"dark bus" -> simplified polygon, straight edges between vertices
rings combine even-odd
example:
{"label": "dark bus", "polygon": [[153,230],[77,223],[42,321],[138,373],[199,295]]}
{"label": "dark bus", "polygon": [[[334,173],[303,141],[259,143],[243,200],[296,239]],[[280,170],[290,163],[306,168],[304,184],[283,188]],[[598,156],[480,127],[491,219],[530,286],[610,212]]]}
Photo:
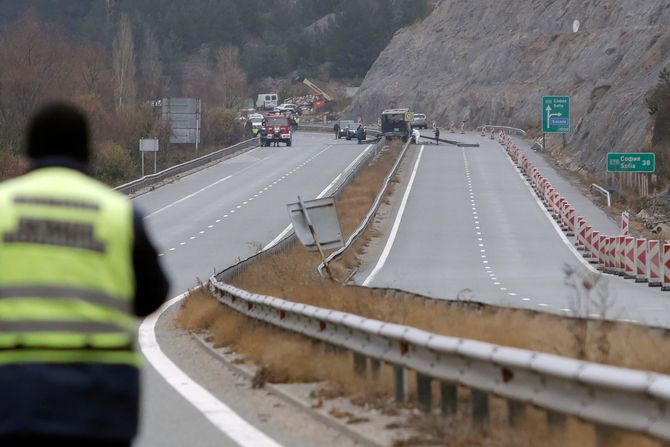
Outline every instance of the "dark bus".
{"label": "dark bus", "polygon": [[389,109],[382,112],[381,117],[381,131],[383,136],[387,137],[387,139],[400,138],[404,141],[408,139],[411,132],[411,122],[413,118],[413,114],[407,109]]}

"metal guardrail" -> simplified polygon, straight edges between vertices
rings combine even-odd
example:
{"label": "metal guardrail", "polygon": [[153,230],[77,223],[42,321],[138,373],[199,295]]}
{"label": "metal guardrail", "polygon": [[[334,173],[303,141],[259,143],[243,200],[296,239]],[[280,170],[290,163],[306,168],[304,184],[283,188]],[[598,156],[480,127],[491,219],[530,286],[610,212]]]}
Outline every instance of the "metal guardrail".
{"label": "metal guardrail", "polygon": [[546,409],[549,423],[561,424],[559,415],[574,416],[596,424],[601,428],[610,427],[633,431],[670,441],[670,376],[592,363],[564,357],[440,335],[406,326],[369,319],[356,315],[288,301],[273,297],[254,294],[225,283],[239,273],[241,264],[248,265],[250,259],[209,278],[209,288],[221,303],[249,317],[354,352],[354,369],[365,372],[369,358],[371,368],[378,373],[383,361],[393,367],[396,400],[403,403],[407,398],[407,370],[417,372],[417,397],[420,409],[429,410],[432,404],[431,381],[439,381],[443,412],[454,413],[458,402],[456,387],[461,386],[471,388],[473,416],[477,422],[486,423],[489,417],[489,395],[506,398],[510,422],[519,421],[525,403]]}
{"label": "metal guardrail", "polygon": [[443,408],[454,409],[457,402],[454,386],[464,386],[472,389],[481,420],[488,420],[488,395],[494,395],[507,399],[509,411],[519,413],[519,404],[532,404],[552,413],[574,416],[601,426],[619,428],[647,434],[664,440],[670,440],[670,376],[586,362],[558,356],[434,334],[415,328],[368,319],[355,315],[250,293],[220,281],[212,276],[209,283],[210,290],[221,303],[251,318],[354,352],[357,369],[366,368],[365,357],[376,363],[385,362],[393,366],[397,401],[407,399],[406,384],[408,369],[418,373],[417,389],[420,406],[431,408],[430,380],[440,381],[443,398],[452,399],[442,403]]}
{"label": "metal guardrail", "polygon": [[130,194],[148,186],[162,181],[169,177],[179,174],[204,165],[242,150],[258,146],[258,138],[252,138],[192,160],[176,165],[154,174],[145,175],[144,177],[116,187],[113,189],[125,194]]}
{"label": "metal guardrail", "polygon": [[527,136],[527,132],[521,129],[507,126],[487,125],[489,124],[485,125],[479,126],[485,129],[497,129],[507,131],[505,132],[509,134],[513,133],[524,136]]}
{"label": "metal guardrail", "polygon": [[362,222],[352,233],[345,243],[343,247],[333,252],[322,262],[317,266],[317,270],[320,275],[323,275],[323,270],[329,263],[338,258],[353,244],[363,232],[376,213],[380,206],[384,195],[392,178],[396,174],[401,163],[409,146],[410,142],[408,139],[391,170],[384,179],[384,182],[367,214]]}
{"label": "metal guardrail", "polygon": [[606,189],[596,184],[591,184],[590,189],[594,189],[599,193],[606,197],[607,201],[607,206],[611,208],[611,197],[610,192]]}
{"label": "metal guardrail", "polygon": [[[252,263],[257,260],[283,252],[289,249],[296,243],[297,239],[294,232],[291,231],[283,238],[267,248],[245,259],[225,270],[226,278],[229,280],[241,273]],[[344,188],[352,182],[362,167],[372,158],[376,156],[385,145],[385,139],[381,138],[376,144],[372,151],[371,150],[354,165],[350,167],[348,172],[343,172],[340,176],[335,190],[330,197],[338,197],[343,192]]]}

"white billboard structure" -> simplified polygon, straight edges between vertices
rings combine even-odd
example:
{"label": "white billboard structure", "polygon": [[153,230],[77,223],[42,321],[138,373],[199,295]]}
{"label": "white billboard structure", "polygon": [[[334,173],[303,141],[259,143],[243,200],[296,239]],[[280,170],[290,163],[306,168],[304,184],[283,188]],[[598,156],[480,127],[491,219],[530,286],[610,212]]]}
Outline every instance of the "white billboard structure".
{"label": "white billboard structure", "polygon": [[169,142],[177,144],[195,144],[197,150],[200,140],[201,117],[202,111],[202,103],[200,98],[175,97],[173,98],[164,98],[158,101],[156,105],[161,107],[163,120],[170,122],[172,131]]}

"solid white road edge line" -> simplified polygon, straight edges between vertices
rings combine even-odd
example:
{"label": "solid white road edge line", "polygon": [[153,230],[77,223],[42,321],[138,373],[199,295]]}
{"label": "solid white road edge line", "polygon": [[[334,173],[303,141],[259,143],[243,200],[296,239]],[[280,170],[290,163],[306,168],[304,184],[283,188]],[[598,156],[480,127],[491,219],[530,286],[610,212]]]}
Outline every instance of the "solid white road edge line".
{"label": "solid white road edge line", "polygon": [[587,261],[583,257],[561,229],[557,223],[549,213],[535,192],[530,184],[518,168],[504,148],[498,144],[502,151],[505,157],[512,166],[514,170],[528,189],[532,197],[540,209],[550,222],[556,232],[565,244],[577,259],[581,263],[589,270],[594,273],[603,274],[603,273],[596,269]]}
{"label": "solid white road edge line", "polygon": [[139,329],[139,343],[142,353],[163,378],[178,392],[197,409],[216,427],[237,444],[241,446],[276,447],[282,446],[251,425],[201,386],[192,380],[163,353],[157,341],[155,334],[155,326],[161,315],[170,307],[184,298],[186,293],[169,300],[156,312],[143,320]]}
{"label": "solid white road edge line", "polygon": [[[323,197],[336,183],[340,179],[342,175],[348,172],[373,145],[372,144],[367,146],[365,150],[350,163],[344,171],[337,175],[334,179],[316,198],[318,199]],[[263,247],[263,251],[268,249],[274,246],[286,236],[292,229],[292,224],[289,224],[282,232],[269,243]]]}
{"label": "solid white road edge line", "polygon": [[[166,356],[160,348],[155,335],[155,327],[158,320],[166,310],[183,299],[188,291],[163,304],[159,310],[143,320],[139,328],[139,343],[142,353],[156,370],[167,382],[220,430],[240,446],[277,447],[283,447],[252,426],[201,386],[195,382]],[[348,172],[355,164],[373,145],[369,145],[362,153],[319,194],[318,198],[323,197],[335,184],[341,177],[343,173]],[[280,233],[264,250],[274,245],[286,235],[291,228],[290,224],[285,230]],[[333,146],[329,145],[324,151]],[[214,183],[220,183],[223,179]],[[180,200],[186,200],[188,196]]]}
{"label": "solid white road edge line", "polygon": [[375,276],[383,267],[392,247],[403,216],[405,207],[408,200],[422,155],[425,146],[422,145],[413,168],[412,173],[407,186],[392,228],[385,246],[377,263],[367,278],[362,283],[363,286],[368,286]]}

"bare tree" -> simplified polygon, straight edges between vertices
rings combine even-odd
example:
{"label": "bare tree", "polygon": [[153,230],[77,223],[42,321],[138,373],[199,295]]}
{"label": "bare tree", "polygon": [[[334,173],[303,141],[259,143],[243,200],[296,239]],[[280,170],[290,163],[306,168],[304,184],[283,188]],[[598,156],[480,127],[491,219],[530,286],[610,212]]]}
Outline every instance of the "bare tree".
{"label": "bare tree", "polygon": [[248,88],[247,77],[240,65],[240,52],[238,47],[230,45],[218,49],[215,56],[216,60],[212,83],[215,87],[218,94],[218,99],[223,107],[228,108],[234,108],[238,106],[243,99],[247,97],[247,92]]}
{"label": "bare tree", "polygon": [[126,14],[122,14],[118,32],[113,44],[113,65],[115,88],[115,101],[117,110],[133,105],[136,97],[136,81],[135,77],[136,71],[133,36],[130,21]]}
{"label": "bare tree", "polygon": [[160,58],[160,49],[154,32],[147,26],[144,36],[142,51],[142,56],[140,60],[140,71],[143,88],[142,95],[148,98],[154,99],[161,95],[162,88],[162,64]]}
{"label": "bare tree", "polygon": [[0,31],[0,97],[0,140],[5,147],[17,148],[25,122],[39,104],[51,99],[66,98],[72,95],[76,89],[72,79],[74,68],[73,54],[77,53],[69,44],[58,36],[58,29],[43,23],[35,13],[27,13],[16,22]]}

